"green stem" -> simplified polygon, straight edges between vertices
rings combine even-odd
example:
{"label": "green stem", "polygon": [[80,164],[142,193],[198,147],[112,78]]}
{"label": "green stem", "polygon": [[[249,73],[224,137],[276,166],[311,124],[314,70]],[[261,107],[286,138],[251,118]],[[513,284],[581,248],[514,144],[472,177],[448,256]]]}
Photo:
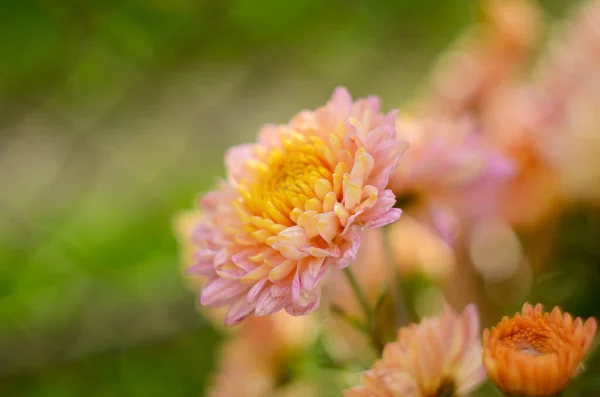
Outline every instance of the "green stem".
{"label": "green stem", "polygon": [[394,257],[391,251],[390,242],[390,224],[382,229],[383,236],[384,252],[387,268],[387,272],[386,283],[394,305],[395,323],[396,328],[406,325],[410,322],[410,318],[401,287],[400,282],[400,276],[397,268],[398,266]]}
{"label": "green stem", "polygon": [[334,304],[330,307],[333,313],[339,316],[346,322],[353,327],[367,336],[373,348],[379,353],[383,350],[384,344],[378,336],[373,326],[372,322],[366,323],[357,318],[352,316],[347,313],[340,307]]}
{"label": "green stem", "polygon": [[371,324],[373,313],[372,309],[365,295],[359,285],[357,280],[349,266],[344,269],[344,272],[358,301],[362,309],[365,314],[367,324]]}
{"label": "green stem", "polygon": [[370,329],[360,320],[352,316],[345,312],[342,308],[337,305],[333,304],[331,307],[332,312],[337,315],[349,324],[361,332],[365,333],[366,335],[370,335]]}
{"label": "green stem", "polygon": [[384,283],[382,290],[373,307],[373,311],[374,315],[376,315],[380,309],[389,293],[388,283]]}
{"label": "green stem", "polygon": [[[357,327],[356,321],[361,324],[360,328],[368,335],[371,343],[375,350],[380,353],[383,349],[384,343],[379,336],[376,329],[375,318],[375,312],[373,308],[370,304],[366,296],[363,292],[357,280],[350,267],[345,267],[344,272],[365,316],[365,321],[361,322],[349,316],[342,311],[342,313],[337,312],[348,322]],[[376,307],[380,306],[382,302],[381,296],[376,304]],[[334,306],[333,308],[334,312],[338,309]]]}

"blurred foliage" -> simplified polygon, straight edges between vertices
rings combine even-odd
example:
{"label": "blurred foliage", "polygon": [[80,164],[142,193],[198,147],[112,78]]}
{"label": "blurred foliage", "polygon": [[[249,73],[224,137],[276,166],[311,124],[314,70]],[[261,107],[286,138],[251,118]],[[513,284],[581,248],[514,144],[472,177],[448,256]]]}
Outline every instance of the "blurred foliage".
{"label": "blurred foliage", "polygon": [[597,287],[600,283],[600,247],[598,243],[600,235],[600,207],[580,204],[566,210],[559,218],[555,227],[556,232],[552,239],[552,247],[548,255],[549,259],[547,268],[539,270],[538,279],[533,292],[538,301],[545,302],[549,305],[560,305],[570,312],[580,316],[600,318],[600,308],[597,303],[600,299],[600,291]]}
{"label": "blurred foliage", "polygon": [[168,395],[197,396],[206,383],[208,373],[212,364],[212,348],[218,340],[213,332],[206,330],[199,332],[183,334],[169,340],[155,342],[149,346],[142,345],[122,351],[107,352],[93,357],[88,357],[78,361],[56,365],[33,374],[22,374],[0,383],[0,393],[4,396],[24,395],[34,397],[50,397],[82,395],[93,397],[97,396],[160,397]]}

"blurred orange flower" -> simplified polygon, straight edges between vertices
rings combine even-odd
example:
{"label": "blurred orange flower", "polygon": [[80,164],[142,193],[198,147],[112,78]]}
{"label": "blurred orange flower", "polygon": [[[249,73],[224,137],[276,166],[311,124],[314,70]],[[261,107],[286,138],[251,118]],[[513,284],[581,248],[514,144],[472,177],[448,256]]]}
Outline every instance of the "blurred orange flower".
{"label": "blurred orange flower", "polygon": [[412,324],[399,330],[397,341],[389,343],[385,346],[382,359],[375,363],[371,370],[365,372],[361,378],[362,385],[345,391],[344,397],[368,397],[379,396],[384,397],[401,396],[422,397],[444,395],[440,393],[451,393],[456,396],[465,396],[477,387],[485,377],[480,357],[481,347],[479,336],[479,316],[475,305],[468,305],[460,315],[447,305],[441,316],[423,319],[420,324]]}
{"label": "blurred orange flower", "polygon": [[[241,326],[238,332],[221,346],[218,353],[216,374],[209,392],[207,396],[214,397],[247,396],[252,397],[305,395],[299,392],[311,388],[311,382],[307,379],[298,379],[293,373],[289,373],[289,364],[306,348],[314,341],[312,337],[314,326],[311,316],[295,317],[282,311],[271,316],[249,318],[247,322]],[[299,393],[294,395],[296,389]]]}
{"label": "blurred orange flower", "polygon": [[496,385],[506,393],[535,397],[551,396],[562,391],[576,373],[582,359],[589,349],[596,333],[597,323],[592,317],[584,322],[579,316],[574,320],[568,312],[563,314],[557,306],[549,313],[543,313],[543,305],[537,304],[534,309],[529,303],[525,303],[521,313],[517,313],[511,320],[505,316],[497,326],[483,331],[483,363],[489,376]]}
{"label": "blurred orange flower", "polygon": [[476,113],[484,107],[489,97],[500,87],[515,79],[526,67],[538,41],[542,26],[542,14],[540,8],[533,0],[484,0],[479,2],[484,20],[481,24],[475,25],[463,34],[441,58],[440,63],[433,69],[431,93],[425,99],[424,105],[435,114],[458,117],[465,114]]}

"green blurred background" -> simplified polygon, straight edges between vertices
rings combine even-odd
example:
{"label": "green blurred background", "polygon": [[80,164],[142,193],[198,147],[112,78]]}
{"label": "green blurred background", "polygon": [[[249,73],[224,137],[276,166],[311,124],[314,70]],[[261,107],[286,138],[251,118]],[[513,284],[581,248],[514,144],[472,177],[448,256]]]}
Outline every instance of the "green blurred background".
{"label": "green blurred background", "polygon": [[[194,198],[213,184],[216,176],[223,174],[222,155],[227,146],[252,139],[259,126],[266,122],[284,122],[298,110],[322,105],[336,85],[346,85],[355,96],[381,95],[385,109],[402,105],[414,95],[436,56],[477,16],[476,4],[469,0],[452,1],[422,0],[409,1],[309,0],[285,1],[97,0],[2,1],[0,7],[0,396],[201,396],[213,362],[218,333],[195,310],[196,297],[184,287],[179,270],[177,245],[172,232],[172,215],[192,206]],[[544,2],[553,15],[559,15],[569,1]]]}

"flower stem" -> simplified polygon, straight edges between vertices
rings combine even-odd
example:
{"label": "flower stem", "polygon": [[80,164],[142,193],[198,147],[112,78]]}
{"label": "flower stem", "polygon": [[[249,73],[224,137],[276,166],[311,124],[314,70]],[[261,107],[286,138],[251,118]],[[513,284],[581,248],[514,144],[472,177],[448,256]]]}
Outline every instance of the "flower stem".
{"label": "flower stem", "polygon": [[394,225],[388,225],[382,229],[383,237],[383,246],[385,258],[387,265],[387,273],[386,277],[387,287],[394,303],[395,325],[398,328],[405,325],[409,322],[410,318],[403,294],[401,290],[400,279],[396,261],[391,251],[390,242],[391,237],[390,229]]}
{"label": "flower stem", "polygon": [[352,316],[345,312],[342,308],[334,304],[330,307],[333,313],[339,316],[347,323],[368,337],[369,340],[376,352],[381,353],[382,349],[383,351],[384,344],[377,334],[372,321],[368,322],[364,322],[357,318]]}
{"label": "flower stem", "polygon": [[[365,315],[365,322],[350,316],[340,308],[334,305],[332,309],[335,313],[339,315],[346,321],[363,332],[368,336],[373,347],[379,354],[382,350],[384,345],[375,328],[375,313],[374,309],[370,304],[366,296],[360,286],[354,274],[349,267],[345,267],[344,271],[354,294]],[[381,296],[376,304],[378,308],[381,304]]]}
{"label": "flower stem", "polygon": [[360,287],[357,280],[350,267],[345,267],[344,272],[358,301],[361,307],[365,314],[367,324],[371,324],[373,313],[372,309],[365,295]]}
{"label": "flower stem", "polygon": [[350,315],[339,306],[334,304],[331,307],[331,309],[335,314],[339,316],[350,325],[362,332],[368,335],[370,334],[369,328],[360,320]]}

